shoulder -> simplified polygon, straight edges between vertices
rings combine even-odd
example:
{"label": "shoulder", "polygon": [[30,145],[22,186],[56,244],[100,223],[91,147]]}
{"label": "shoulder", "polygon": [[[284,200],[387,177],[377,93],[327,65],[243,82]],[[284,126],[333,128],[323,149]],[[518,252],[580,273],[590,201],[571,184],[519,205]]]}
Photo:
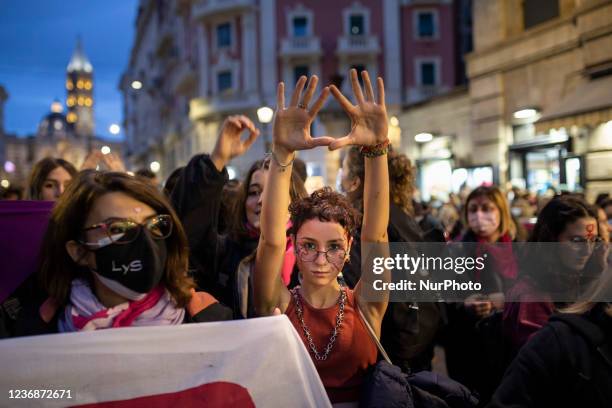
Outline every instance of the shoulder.
{"label": "shoulder", "polygon": [[194,292],[190,301],[186,308],[187,314],[189,317],[189,321],[198,323],[205,322],[231,320],[233,314],[231,309],[218,302],[218,300],[207,292]]}

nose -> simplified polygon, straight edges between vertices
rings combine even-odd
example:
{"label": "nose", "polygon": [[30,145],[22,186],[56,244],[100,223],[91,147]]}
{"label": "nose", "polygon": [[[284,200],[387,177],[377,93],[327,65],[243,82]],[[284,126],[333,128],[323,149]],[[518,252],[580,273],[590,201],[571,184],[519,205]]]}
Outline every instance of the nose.
{"label": "nose", "polygon": [[261,192],[259,195],[258,193],[257,205],[260,206],[262,205],[263,198],[263,194]]}
{"label": "nose", "polygon": [[59,184],[56,189],[56,194],[55,194],[58,199],[62,193],[63,195],[63,191],[64,193],[65,188],[63,184]]}
{"label": "nose", "polygon": [[316,264],[321,265],[325,265],[327,262],[326,254],[323,252],[317,252],[317,255],[314,261],[315,263]]}

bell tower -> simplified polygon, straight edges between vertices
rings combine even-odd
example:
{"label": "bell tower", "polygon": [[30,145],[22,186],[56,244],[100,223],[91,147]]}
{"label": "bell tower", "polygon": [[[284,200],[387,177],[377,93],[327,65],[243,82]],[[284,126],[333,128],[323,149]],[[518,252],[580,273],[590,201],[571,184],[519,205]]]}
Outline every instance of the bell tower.
{"label": "bell tower", "polygon": [[82,49],[82,43],[78,37],[75,49],[67,68],[66,88],[67,94],[66,104],[68,109],[66,119],[69,124],[73,125],[75,135],[80,138],[91,138],[94,134],[94,123],[93,108],[94,104],[93,93],[93,68],[89,60]]}

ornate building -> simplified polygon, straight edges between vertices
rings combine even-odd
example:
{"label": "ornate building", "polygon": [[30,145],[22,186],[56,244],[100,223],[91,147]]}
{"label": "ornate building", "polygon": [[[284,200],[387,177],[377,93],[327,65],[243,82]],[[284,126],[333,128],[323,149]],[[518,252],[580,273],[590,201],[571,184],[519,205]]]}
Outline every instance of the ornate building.
{"label": "ornate building", "polygon": [[[26,137],[4,134],[2,126],[0,126],[0,160],[1,165],[0,172],[1,178],[15,184],[24,185],[32,167],[37,161],[45,157],[59,157],[69,161],[78,168],[84,160],[89,151],[107,146],[116,153],[121,154],[122,148],[122,143],[108,141],[95,135],[94,129],[93,68],[83,50],[81,41],[77,40],[75,49],[66,69],[66,112],[63,104],[57,100],[52,102],[49,113],[44,116],[39,123],[35,134]],[[3,102],[9,97],[0,86],[0,125],[3,123]]]}
{"label": "ornate building", "polygon": [[[300,75],[318,75],[322,84],[335,83],[351,96],[350,85],[344,78],[350,68],[368,69],[372,76],[381,75],[385,78],[390,116],[398,115],[404,104],[418,102],[453,89],[463,78],[459,48],[465,45],[465,33],[459,29],[460,5],[466,1],[438,0],[337,0],[330,2],[287,0],[141,0],[136,24],[137,30],[128,66],[120,84],[124,97],[124,124],[129,161],[138,167],[148,166],[152,161],[161,162],[162,176],[166,176],[176,167],[185,164],[194,153],[211,151],[224,116],[245,113],[263,130],[263,134],[247,155],[230,164],[237,174],[243,173],[251,162],[264,156],[266,143],[271,137],[271,125],[258,122],[257,110],[265,106],[274,107],[276,84],[285,80],[288,90]],[[335,180],[339,162],[338,152],[317,149],[301,153],[310,174],[329,184]],[[349,127],[349,121],[334,101],[330,100],[312,127],[315,135],[344,135]],[[394,118],[391,136],[397,146],[400,142],[400,130]]]}

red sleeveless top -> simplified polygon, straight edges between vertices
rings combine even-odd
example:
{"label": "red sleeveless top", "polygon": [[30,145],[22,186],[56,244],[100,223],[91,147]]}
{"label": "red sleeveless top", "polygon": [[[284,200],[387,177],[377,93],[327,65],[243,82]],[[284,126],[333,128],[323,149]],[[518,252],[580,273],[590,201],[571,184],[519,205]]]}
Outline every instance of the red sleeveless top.
{"label": "red sleeveless top", "polygon": [[[347,295],[343,320],[336,340],[326,360],[320,361],[315,359],[310,349],[297,315],[293,295],[285,313],[298,332],[307,348],[329,397],[332,403],[359,401],[361,387],[368,367],[376,363],[378,351],[357,311],[355,298],[352,290],[345,288]],[[328,343],[336,323],[336,318],[339,308],[337,303],[330,308],[318,309],[310,306],[300,294],[300,301],[303,311],[303,319],[312,336],[315,345],[319,353],[323,354],[325,347]]]}

